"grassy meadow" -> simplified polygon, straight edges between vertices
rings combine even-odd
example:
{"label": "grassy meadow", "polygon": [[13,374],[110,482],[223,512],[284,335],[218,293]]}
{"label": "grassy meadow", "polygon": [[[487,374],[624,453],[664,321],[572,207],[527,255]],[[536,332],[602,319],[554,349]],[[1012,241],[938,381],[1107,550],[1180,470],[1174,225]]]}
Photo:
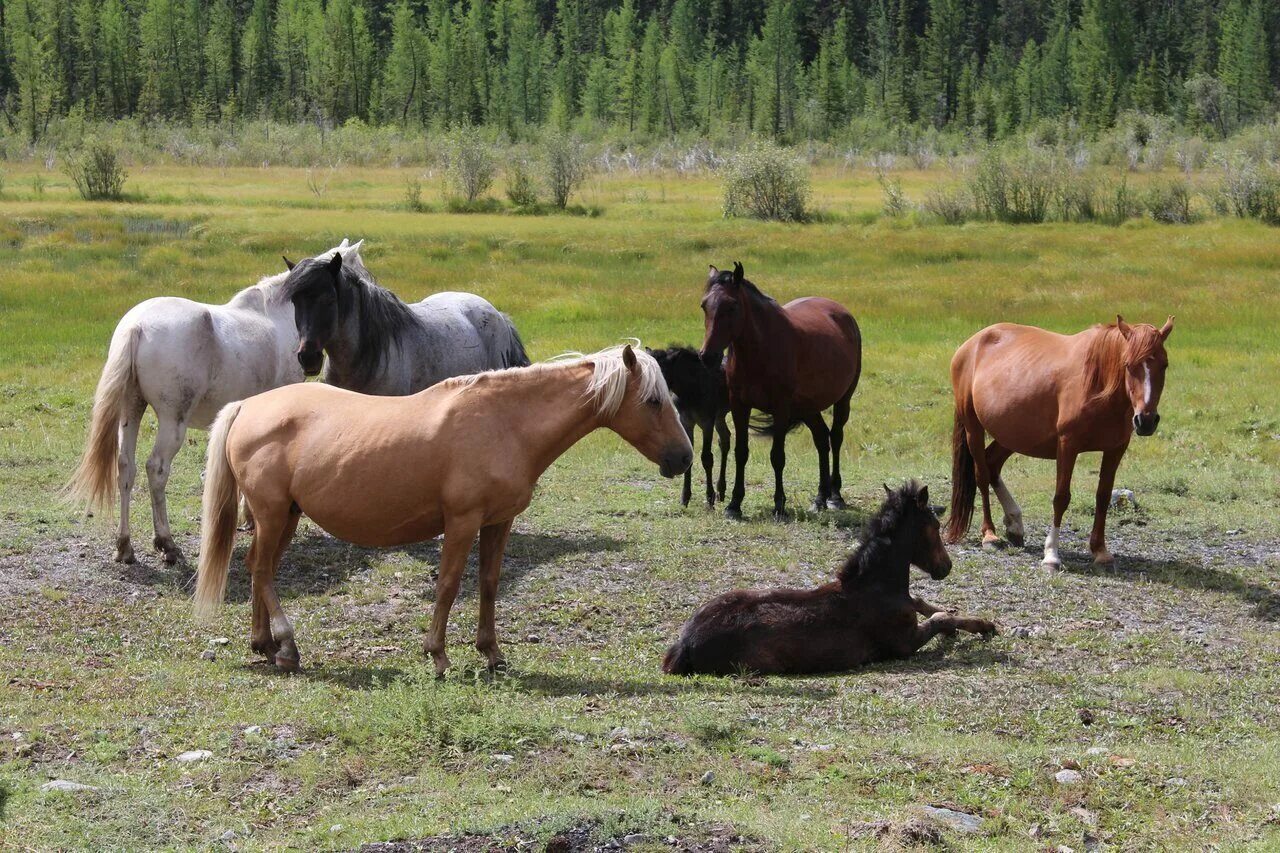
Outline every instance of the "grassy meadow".
{"label": "grassy meadow", "polygon": [[[868,170],[817,169],[813,188],[820,221],[802,226],[722,219],[715,177],[593,177],[579,199],[604,211],[599,217],[411,212],[402,206],[406,178],[419,177],[438,211],[439,177],[407,169],[352,169],[311,177],[296,169],[135,168],[126,204],[88,203],[36,164],[7,164],[0,202],[0,816],[0,847],[22,849],[198,847],[348,849],[367,843],[473,832],[491,846],[546,840],[573,826],[638,849],[693,848],[730,826],[729,845],[768,849],[858,849],[921,843],[978,849],[1275,848],[1280,842],[1280,472],[1280,257],[1274,228],[1214,217],[1193,225],[931,225],[880,218],[881,188]],[[133,503],[137,566],[111,563],[113,531],[57,500],[81,448],[94,386],[114,323],[134,303],[162,293],[220,302],[292,259],[329,249],[343,238],[364,239],[368,269],[407,301],[444,289],[473,290],[513,316],[534,359],[638,337],[651,346],[701,341],[700,295],[707,265],[743,261],[749,278],[780,301],[818,293],[846,303],[863,326],[864,368],[845,445],[846,511],[773,522],[767,446],[753,446],[743,524],[677,501],[679,488],[611,434],[592,435],[549,470],[511,540],[497,619],[512,673],[494,680],[476,673],[474,577],[455,604],[449,635],[455,670],[438,684],[420,650],[433,596],[438,542],[390,552],[350,548],[305,523],[281,569],[281,594],[297,631],[305,671],[282,677],[250,656],[242,542],[221,623],[200,627],[190,618],[191,565],[168,567],[142,546],[152,537],[144,485]],[[1008,319],[1070,332],[1119,314],[1136,323],[1177,315],[1159,433],[1133,442],[1116,482],[1138,497],[1108,525],[1115,571],[1094,570],[1086,551],[1098,457],[1080,459],[1058,573],[1038,567],[1054,479],[1051,463],[1015,458],[1005,476],[1027,515],[1029,548],[984,553],[974,537],[955,549],[952,577],[915,584],[924,597],[998,621],[1003,635],[928,646],[917,658],[836,677],[673,680],[660,675],[660,654],[699,602],[732,586],[817,584],[842,560],[887,483],[919,476],[939,499],[949,491],[950,354],[983,325]],[[204,434],[192,432],[169,481],[170,513],[182,547],[195,555]],[[789,443],[788,502],[800,511],[816,487],[816,461],[806,433]],[[946,807],[981,817],[977,831],[920,828],[924,806]],[[910,198],[949,176],[940,170],[897,173]],[[95,792],[41,792],[48,779],[81,781]],[[192,764],[173,759],[196,748],[213,754]],[[140,468],[154,432],[148,421],[140,441]],[[1054,781],[1064,767],[1082,774],[1074,785]]]}

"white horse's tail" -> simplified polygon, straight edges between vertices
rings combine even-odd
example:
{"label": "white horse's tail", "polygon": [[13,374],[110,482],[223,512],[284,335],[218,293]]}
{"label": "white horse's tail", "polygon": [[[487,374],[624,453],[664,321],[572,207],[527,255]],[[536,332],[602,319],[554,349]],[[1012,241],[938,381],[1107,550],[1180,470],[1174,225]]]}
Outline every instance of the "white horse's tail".
{"label": "white horse's tail", "polygon": [[78,466],[64,490],[75,503],[99,509],[110,509],[116,496],[118,479],[120,425],[127,405],[138,397],[135,363],[140,328],[132,326],[122,333],[115,334],[95,394],[88,439]]}
{"label": "white horse's tail", "polygon": [[229,432],[242,406],[242,400],[228,404],[219,412],[210,432],[202,503],[201,542],[194,603],[197,617],[204,620],[213,614],[224,599],[228,572],[236,531],[239,488],[226,454],[226,445]]}

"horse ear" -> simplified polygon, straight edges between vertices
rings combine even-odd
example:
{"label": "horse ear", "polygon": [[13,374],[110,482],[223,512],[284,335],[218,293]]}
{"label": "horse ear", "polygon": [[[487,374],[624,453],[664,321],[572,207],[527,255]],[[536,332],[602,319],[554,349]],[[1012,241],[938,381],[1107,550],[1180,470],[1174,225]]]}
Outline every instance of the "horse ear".
{"label": "horse ear", "polygon": [[1159,331],[1160,336],[1162,340],[1167,340],[1173,329],[1175,319],[1174,315],[1169,315],[1167,321]]}
{"label": "horse ear", "polygon": [[893,493],[892,489],[886,483],[882,483],[882,487],[887,495],[892,495]]}
{"label": "horse ear", "polygon": [[294,262],[292,262],[286,257],[282,255],[282,259],[284,262],[288,271],[292,271],[296,266]]}
{"label": "horse ear", "polygon": [[331,273],[337,278],[340,274],[343,262],[343,257],[341,253],[335,251],[333,256],[329,262],[328,267]]}
{"label": "horse ear", "polygon": [[637,367],[637,360],[631,345],[627,344],[624,348],[622,355],[624,364],[628,370],[634,372]]}
{"label": "horse ear", "polygon": [[715,281],[719,275],[720,271],[717,267],[713,265],[709,265],[708,282],[709,284]]}
{"label": "horse ear", "polygon": [[744,270],[742,264],[739,262],[735,262],[734,267],[734,281],[735,285],[741,285],[744,279]]}
{"label": "horse ear", "polygon": [[917,496],[917,504],[922,509],[929,509],[929,496],[927,485],[921,488]]}
{"label": "horse ear", "polygon": [[1126,323],[1121,315],[1117,314],[1117,328],[1126,340],[1130,337],[1132,329],[1129,324]]}

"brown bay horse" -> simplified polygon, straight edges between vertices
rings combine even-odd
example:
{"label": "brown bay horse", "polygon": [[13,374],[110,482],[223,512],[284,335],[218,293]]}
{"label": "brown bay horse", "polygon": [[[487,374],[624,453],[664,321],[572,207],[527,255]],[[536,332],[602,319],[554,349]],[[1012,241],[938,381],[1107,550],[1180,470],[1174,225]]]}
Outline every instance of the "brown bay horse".
{"label": "brown bay horse", "polygon": [[680,636],[664,657],[663,668],[668,674],[689,675],[697,673],[725,675],[740,672],[795,674],[844,671],[875,661],[909,657],[938,633],[953,635],[959,630],[987,635],[997,632],[991,621],[957,616],[910,594],[910,567],[914,565],[938,580],[947,577],[952,565],[940,536],[938,519],[929,504],[928,488],[912,482],[888,494],[878,513],[870,519],[858,548],[839,571],[837,580],[815,589],[736,590],[717,597],[700,608],[682,628]]}
{"label": "brown bay horse", "polygon": [[953,490],[946,534],[948,542],[956,542],[969,530],[976,490],[981,489],[983,510],[982,533],[984,546],[1000,542],[991,517],[989,490],[993,486],[1003,509],[1007,537],[1012,544],[1022,545],[1025,537],[1021,510],[1001,478],[1002,467],[1013,453],[1056,461],[1057,471],[1053,522],[1046,537],[1043,564],[1055,568],[1061,565],[1058,542],[1062,518],[1068,506],[1073,469],[1080,453],[1099,451],[1103,453],[1089,547],[1097,564],[1113,563],[1105,542],[1105,523],[1116,472],[1134,432],[1144,437],[1154,433],[1160,420],[1158,409],[1168,363],[1165,344],[1173,328],[1173,316],[1159,329],[1147,324],[1128,325],[1120,316],[1115,324],[1096,326],[1074,335],[1062,335],[1037,328],[1006,323],[991,326],[974,335],[957,350],[950,367],[955,403],[953,439]]}
{"label": "brown bay horse", "polygon": [[[759,410],[769,416],[772,439],[771,461],[775,475],[774,516],[785,517],[784,477],[786,432],[802,423],[809,427],[819,458],[819,485],[814,509],[842,509],[846,505],[841,495],[840,452],[853,394],[861,373],[862,345],[859,327],[848,310],[832,300],[816,297],[799,298],[781,306],[744,277],[743,265],[736,263],[731,273],[711,266],[702,303],[705,327],[702,357],[710,363],[719,363],[727,349],[724,365],[735,436],[736,482],[725,514],[740,519],[744,491],[745,466],[749,456],[748,437],[751,410]],[[830,406],[833,410],[830,430],[821,414]]]}
{"label": "brown bay horse", "polygon": [[252,580],[252,649],[269,657],[283,670],[297,670],[300,659],[292,628],[273,587],[276,570],[303,513],[337,538],[368,547],[404,545],[444,535],[433,615],[424,647],[441,677],[451,664],[445,650],[446,624],[472,544],[479,535],[479,621],[476,644],[493,669],[502,664],[493,617],[502,561],[512,522],[529,504],[539,476],[575,443],[598,428],[612,429],[671,478],[685,472],[693,452],[658,366],[652,357],[627,345],[583,357],[450,379],[408,397],[373,397],[317,383],[296,384],[228,405],[219,415],[211,433],[203,502],[201,551],[195,600],[198,613],[207,614],[223,600],[234,538],[238,495],[242,493],[257,522],[246,561]]}

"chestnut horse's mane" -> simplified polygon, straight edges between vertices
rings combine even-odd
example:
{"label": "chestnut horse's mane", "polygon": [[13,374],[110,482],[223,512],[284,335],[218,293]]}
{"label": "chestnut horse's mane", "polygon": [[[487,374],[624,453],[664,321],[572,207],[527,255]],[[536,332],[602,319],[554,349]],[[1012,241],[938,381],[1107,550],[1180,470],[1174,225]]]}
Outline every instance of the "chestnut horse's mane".
{"label": "chestnut horse's mane", "polygon": [[[1124,365],[1126,342],[1116,323],[1094,325],[1093,329],[1099,331],[1090,344],[1086,356],[1086,380],[1091,399],[1100,400],[1108,398],[1120,390],[1124,381]],[[1147,327],[1139,325],[1133,328],[1131,340],[1137,340],[1137,348],[1133,354],[1135,361],[1141,361],[1151,356],[1161,341],[1158,331],[1155,335],[1142,333]]]}
{"label": "chestnut horse's mane", "polygon": [[898,489],[888,493],[878,512],[867,521],[858,546],[838,572],[838,581],[847,589],[853,583],[865,577],[869,569],[882,562],[890,548],[893,534],[903,522],[909,510],[915,503],[923,487],[917,480],[911,480]]}
{"label": "chestnut horse's mane", "polygon": [[[516,381],[532,373],[541,373],[565,367],[590,364],[593,368],[593,374],[583,394],[593,401],[598,414],[610,419],[617,412],[625,395],[629,371],[624,362],[623,353],[626,345],[616,345],[589,355],[573,352],[563,354],[547,361],[527,366],[488,371],[446,380],[440,384],[468,388],[482,382],[510,379]],[[633,350],[639,372],[639,396],[646,399],[656,395],[665,400],[669,395],[665,380],[656,360],[635,340]]]}

